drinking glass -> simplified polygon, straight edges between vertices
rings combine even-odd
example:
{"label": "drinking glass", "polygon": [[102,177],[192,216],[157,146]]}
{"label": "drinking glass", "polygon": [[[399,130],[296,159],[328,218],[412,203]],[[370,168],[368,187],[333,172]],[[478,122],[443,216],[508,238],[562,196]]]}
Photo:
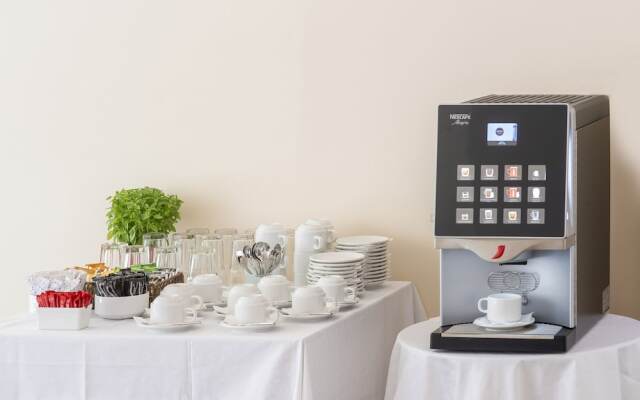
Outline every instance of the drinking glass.
{"label": "drinking glass", "polygon": [[195,234],[185,233],[175,233],[170,236],[172,242],[171,244],[176,247],[177,251],[177,257],[178,265],[177,269],[187,275],[189,271],[191,259],[192,254],[195,253],[196,249]]}
{"label": "drinking glass", "polygon": [[255,237],[255,229],[245,229],[238,235],[244,235],[249,238],[252,239],[256,238]]}
{"label": "drinking glass", "polygon": [[156,255],[157,249],[167,247],[169,243],[166,233],[152,232],[154,233],[147,233],[143,235],[143,245],[146,249],[149,262],[156,262]]}
{"label": "drinking glass", "polygon": [[282,275],[287,276],[288,279],[293,280],[293,261],[295,241],[295,229],[289,227],[284,234],[282,246],[283,246],[284,256],[283,261],[279,268],[273,273]]}
{"label": "drinking glass", "polygon": [[187,229],[186,232],[187,234],[200,235],[206,235],[210,233],[210,229],[208,228],[189,228],[191,229]]}
{"label": "drinking glass", "polygon": [[237,229],[235,228],[219,228],[214,230],[214,233],[219,235],[226,236],[232,236],[238,233]]}
{"label": "drinking glass", "polygon": [[190,233],[182,232],[173,232],[168,235],[169,244],[172,245],[178,240],[187,239],[194,239],[195,235]]}
{"label": "drinking glass", "polygon": [[170,246],[156,249],[156,261],[155,259],[156,267],[160,270],[178,270],[178,253],[176,247]]}
{"label": "drinking glass", "polygon": [[196,247],[197,251],[200,251],[201,239],[202,236],[210,234],[210,229],[208,228],[191,228],[186,230],[186,233],[194,236],[196,243]]}
{"label": "drinking glass", "polygon": [[253,240],[254,238],[254,233],[252,232],[244,232],[242,233],[238,233],[234,235],[233,234],[233,239],[236,240],[243,240],[241,239],[248,240]]}
{"label": "drinking glass", "polygon": [[212,267],[212,253],[194,253],[191,257],[190,267],[189,274],[189,281],[199,275],[207,274],[211,274],[215,272]]}
{"label": "drinking glass", "polygon": [[214,235],[204,235],[200,236],[200,247],[199,252],[203,252],[211,254],[212,269],[217,274],[226,282],[229,274],[224,265],[224,249],[222,236],[213,234]]}
{"label": "drinking glass", "polygon": [[242,252],[245,246],[252,246],[254,243],[253,239],[248,238],[244,237],[233,239],[232,244],[232,255],[229,261],[230,263],[230,283],[241,283],[246,280],[248,282],[252,283],[256,283],[258,279],[255,277],[248,274],[247,273],[245,277],[245,271],[244,267],[240,262],[237,255]]}
{"label": "drinking glass", "polygon": [[233,277],[231,275],[231,268],[232,248],[234,237],[238,232],[236,228],[219,228],[214,230],[214,234],[220,235],[223,242],[223,266],[225,271],[228,271],[229,275],[225,283],[229,285],[234,283]]}
{"label": "drinking glass", "polygon": [[104,264],[110,268],[117,267],[121,265],[121,247],[118,243],[106,242],[101,245],[100,262]]}
{"label": "drinking glass", "polygon": [[141,245],[121,245],[122,263],[121,267],[125,269],[131,268],[131,266],[141,264],[148,264],[149,262],[148,256],[145,247]]}

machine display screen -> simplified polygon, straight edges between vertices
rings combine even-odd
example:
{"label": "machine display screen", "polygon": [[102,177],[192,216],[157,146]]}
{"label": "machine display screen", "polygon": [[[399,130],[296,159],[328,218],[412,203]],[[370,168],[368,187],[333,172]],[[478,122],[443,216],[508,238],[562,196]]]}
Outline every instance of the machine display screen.
{"label": "machine display screen", "polygon": [[487,123],[487,144],[491,146],[513,146],[517,144],[518,123]]}

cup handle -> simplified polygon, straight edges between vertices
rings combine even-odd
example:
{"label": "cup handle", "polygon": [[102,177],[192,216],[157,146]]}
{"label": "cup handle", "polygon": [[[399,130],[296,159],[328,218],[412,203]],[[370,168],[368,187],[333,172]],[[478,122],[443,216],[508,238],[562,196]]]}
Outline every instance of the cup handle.
{"label": "cup handle", "polygon": [[327,238],[328,243],[333,243],[335,240],[335,230],[331,229],[332,230],[328,230],[328,240]]}
{"label": "cup handle", "polygon": [[277,308],[273,307],[270,307],[268,310],[269,314],[275,312],[276,314],[276,322],[278,321],[280,316],[280,312]]}
{"label": "cup handle", "polygon": [[322,238],[319,236],[314,236],[314,250],[318,250],[322,248]]}
{"label": "cup handle", "polygon": [[185,308],[185,314],[189,320],[188,322],[192,322],[196,320],[197,316],[197,311],[192,308]]}
{"label": "cup handle", "polygon": [[352,287],[346,287],[345,290],[345,295],[350,296],[354,296],[355,298],[355,289]]}
{"label": "cup handle", "polygon": [[[191,298],[192,301],[191,302],[194,307],[192,308],[195,310],[199,310],[203,308],[204,302],[202,297],[197,295],[192,295]],[[194,302],[195,299],[195,304]]]}
{"label": "cup handle", "polygon": [[488,306],[488,298],[485,297],[478,300],[477,307],[479,311],[486,314],[488,310],[487,309],[486,307],[484,308],[483,309],[481,305],[484,300],[487,304]]}

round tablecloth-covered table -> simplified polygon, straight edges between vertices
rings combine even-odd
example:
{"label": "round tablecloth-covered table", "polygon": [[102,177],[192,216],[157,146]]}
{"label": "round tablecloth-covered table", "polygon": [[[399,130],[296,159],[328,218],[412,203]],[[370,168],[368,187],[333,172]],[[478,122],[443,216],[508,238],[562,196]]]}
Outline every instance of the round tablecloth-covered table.
{"label": "round tablecloth-covered table", "polygon": [[625,317],[609,314],[602,318],[595,327],[573,346],[569,352],[562,354],[512,354],[447,352],[429,349],[429,335],[441,322],[436,318],[405,328],[398,336],[393,352],[389,369],[385,400],[447,400],[451,399],[470,400],[592,400],[640,400],[640,321]]}

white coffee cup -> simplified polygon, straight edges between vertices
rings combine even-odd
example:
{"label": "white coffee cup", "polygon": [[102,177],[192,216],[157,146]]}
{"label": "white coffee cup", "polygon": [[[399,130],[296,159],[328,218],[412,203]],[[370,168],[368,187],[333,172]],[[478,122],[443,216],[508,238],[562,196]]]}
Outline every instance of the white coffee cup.
{"label": "white coffee cup", "polygon": [[200,296],[204,302],[218,304],[222,302],[223,283],[221,278],[215,274],[202,274],[194,277],[191,283],[194,289],[194,294]]}
{"label": "white coffee cup", "polygon": [[185,321],[185,316],[188,316],[190,320],[195,320],[196,316],[196,311],[191,308],[185,308],[182,297],[177,295],[163,295],[157,297],[152,303],[150,309],[150,319],[152,323],[165,324],[180,323]]}
{"label": "white coffee cup", "polygon": [[308,222],[298,226],[295,231],[295,251],[301,252],[318,251],[326,251],[334,240],[335,232],[330,226],[321,224],[313,224]]}
{"label": "white coffee cup", "polygon": [[227,301],[227,313],[234,314],[235,306],[238,300],[242,297],[249,296],[255,294],[259,294],[258,289],[255,284],[244,283],[246,284],[239,284],[234,286],[230,289]]}
{"label": "white coffee cup", "polygon": [[291,296],[290,291],[290,283],[283,275],[272,275],[261,278],[257,286],[260,291],[271,304],[280,303],[289,301]]}
{"label": "white coffee cup", "polygon": [[[492,294],[487,297],[479,299],[477,306],[479,311],[487,314],[487,318],[490,322],[501,323],[515,322],[521,320],[522,316],[522,298],[520,294],[506,293],[500,293],[496,294]],[[481,307],[483,302],[487,303],[485,308]]]}
{"label": "white coffee cup", "polygon": [[268,314],[268,301],[262,294],[253,294],[252,295],[240,297],[235,304],[234,316],[238,323],[244,324],[248,324],[264,322],[267,320]]}
{"label": "white coffee cup", "polygon": [[292,312],[295,314],[301,314],[323,312],[326,307],[326,296],[323,290],[317,286],[303,286],[305,287],[300,287],[295,290],[292,296]]}
{"label": "white coffee cup", "polygon": [[184,309],[185,308],[192,308],[197,311],[202,309],[204,301],[202,297],[195,294],[196,289],[193,285],[185,283],[177,283],[166,286],[161,292],[161,296],[169,296],[173,295],[178,296],[182,299]]}
{"label": "white coffee cup", "polygon": [[324,292],[328,300],[333,302],[337,302],[339,303],[344,301],[345,295],[349,296],[353,296],[355,293],[354,289],[350,287],[347,287],[347,283],[345,279],[341,276],[335,275],[330,275],[328,276],[323,276],[318,280],[317,284]]}

